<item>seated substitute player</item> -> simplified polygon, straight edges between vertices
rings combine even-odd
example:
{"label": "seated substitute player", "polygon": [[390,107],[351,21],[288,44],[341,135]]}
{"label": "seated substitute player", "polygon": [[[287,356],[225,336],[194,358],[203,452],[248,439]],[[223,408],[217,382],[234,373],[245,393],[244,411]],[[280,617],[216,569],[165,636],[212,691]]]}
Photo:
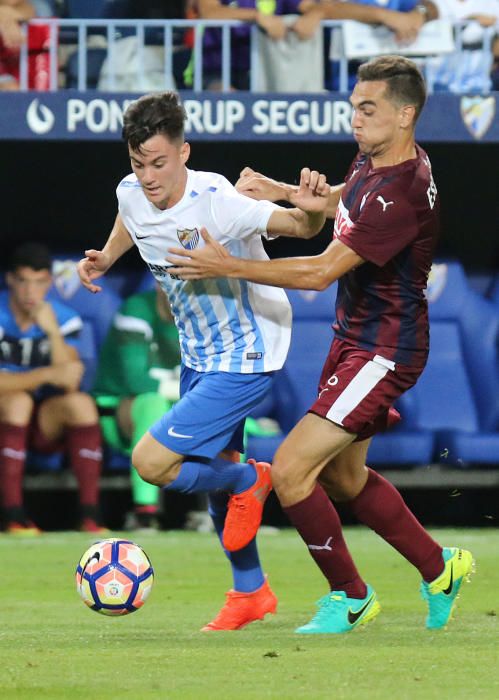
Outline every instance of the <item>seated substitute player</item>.
{"label": "seated substitute player", "polygon": [[96,405],[89,395],[78,390],[83,370],[77,350],[77,338],[83,322],[75,311],[57,301],[50,303],[44,299],[52,283],[50,254],[46,247],[37,243],[26,243],[15,250],[9,261],[6,278],[8,290],[0,292],[0,485],[6,531],[11,534],[36,535],[41,531],[30,521],[23,508],[22,483],[27,447],[46,453],[66,450],[79,487],[80,513],[80,527],[82,531],[99,534],[107,531],[99,526],[97,510],[102,457],[100,432]]}
{"label": "seated substitute player", "polygon": [[[101,416],[101,425],[104,441],[116,449],[129,454],[151,425],[167,412],[178,397],[178,380],[173,382],[174,391],[165,396],[164,385],[172,383],[161,381],[161,375],[178,367],[180,363],[180,351],[178,334],[167,299],[160,286],[156,285],[155,289],[135,294],[126,299],[117,313],[100,352],[98,370],[93,391]],[[136,528],[152,528],[157,522],[159,491],[158,487],[143,480],[132,465],[131,472],[132,498],[134,507],[133,518]]]}
{"label": "seated substitute player", "polygon": [[207,224],[218,239],[236,253],[267,259],[261,240],[262,235],[314,236],[325,222],[323,196],[316,193],[315,182],[325,182],[324,176],[303,177],[295,201],[300,208],[286,209],[240,195],[223,176],[209,172],[198,172],[186,169],[190,148],[184,140],[185,112],[175,92],[143,96],[125,112],[123,134],[127,142],[133,173],[124,178],[117,188],[119,211],[112,233],[102,251],[88,250],[79,265],[81,280],[91,292],[100,291],[93,281],[106,272],[116,260],[134,244],[169,299],[179,334],[182,358],[181,397],[171,410],[146,433],[132,452],[132,462],[144,480],[181,493],[209,492],[209,509],[232,566],[234,587],[219,615],[204,630],[237,629],[276,610],[276,600],[261,570],[255,539],[271,484],[269,465],[252,461],[240,463],[238,453],[242,453],[244,420],[269,390],[273,372],[282,367],[290,342],[291,308],[283,290],[235,281],[184,282],[171,275],[164,259],[168,247],[180,243],[192,251],[202,242],[198,231]]}
{"label": "seated substitute player", "polygon": [[[272,474],[274,486],[282,505],[330,585],[331,592],[325,595],[313,620],[296,631],[305,634],[346,632],[373,619],[380,609],[375,591],[363,581],[346,547],[337,513],[329,498],[348,503],[356,517],[379,534],[413,564],[422,575],[422,593],[429,606],[427,628],[442,628],[449,620],[461,583],[472,571],[472,554],[464,549],[443,547],[433,540],[408,509],[397,490],[381,476],[364,465],[372,435],[399,418],[391,404],[418,380],[428,356],[428,310],[424,293],[438,231],[438,199],[428,156],[414,141],[414,127],[427,95],[423,79],[414,62],[399,56],[383,56],[362,65],[351,97],[353,134],[360,151],[347,174],[345,184],[330,188],[328,214],[335,217],[334,240],[321,255],[265,261],[237,259],[204,231],[205,247],[195,251],[173,250],[166,259],[176,266],[170,271],[185,280],[226,277],[279,286],[323,290],[339,279],[334,339],[321,376],[318,397],[308,413],[289,434],[276,453]],[[239,183],[240,190],[255,197],[294,201],[296,189],[247,170]]]}

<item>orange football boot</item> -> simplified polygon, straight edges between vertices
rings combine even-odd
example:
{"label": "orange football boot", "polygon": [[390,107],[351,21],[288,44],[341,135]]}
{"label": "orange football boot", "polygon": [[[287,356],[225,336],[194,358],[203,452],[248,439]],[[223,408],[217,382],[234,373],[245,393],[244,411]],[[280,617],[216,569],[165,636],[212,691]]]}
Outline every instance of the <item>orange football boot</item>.
{"label": "orange football boot", "polygon": [[12,535],[22,537],[34,537],[38,536],[42,534],[42,530],[31,521],[26,519],[24,519],[19,521],[15,520],[8,521],[6,527],[6,533]]}
{"label": "orange football boot", "polygon": [[264,584],[254,592],[246,593],[231,590],[226,593],[226,602],[216,617],[201,629],[201,631],[227,631],[238,630],[257,620],[263,620],[266,614],[275,614],[277,607],[277,599],[270,587],[266,579]]}
{"label": "orange football boot", "polygon": [[256,482],[248,489],[238,494],[232,494],[228,503],[228,509],[223,532],[223,545],[226,550],[232,552],[242,549],[255,537],[261,522],[265,502],[272,488],[271,477],[271,465],[265,462],[257,462],[250,458],[247,462],[254,466],[257,476]]}
{"label": "orange football boot", "polygon": [[98,524],[98,523],[95,519],[88,517],[84,517],[81,521],[80,526],[78,531],[88,533],[95,535],[106,535],[110,534],[110,530],[107,528]]}

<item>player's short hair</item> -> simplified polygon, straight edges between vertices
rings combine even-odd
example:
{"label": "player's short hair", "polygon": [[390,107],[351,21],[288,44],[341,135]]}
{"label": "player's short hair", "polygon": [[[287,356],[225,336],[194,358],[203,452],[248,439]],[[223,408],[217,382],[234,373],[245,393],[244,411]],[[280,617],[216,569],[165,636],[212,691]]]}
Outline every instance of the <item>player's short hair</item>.
{"label": "player's short hair", "polygon": [[40,243],[34,242],[28,242],[16,248],[9,257],[6,269],[10,272],[14,272],[21,267],[28,267],[36,271],[45,270],[51,271],[52,267],[51,255],[48,247]]}
{"label": "player's short hair", "polygon": [[386,55],[377,57],[361,65],[358,70],[356,78],[360,81],[383,81],[387,83],[386,98],[400,105],[409,104],[415,106],[415,123],[423,108],[426,98],[426,88],[423,76],[415,63],[406,57],[394,55]]}
{"label": "player's short hair", "polygon": [[140,152],[143,143],[157,134],[165,135],[170,142],[183,141],[184,135],[184,122],[187,116],[178,96],[173,90],[167,92],[156,93],[143,96],[129,106],[124,115],[124,121],[122,135],[132,150]]}

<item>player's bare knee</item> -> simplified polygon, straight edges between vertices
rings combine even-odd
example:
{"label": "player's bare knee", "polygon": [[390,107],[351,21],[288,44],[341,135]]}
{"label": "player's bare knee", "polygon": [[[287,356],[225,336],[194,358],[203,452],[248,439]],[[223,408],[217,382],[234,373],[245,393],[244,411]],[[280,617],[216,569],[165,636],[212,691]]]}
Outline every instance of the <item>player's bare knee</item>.
{"label": "player's bare knee", "polygon": [[354,499],[361,491],[365,483],[363,476],[354,472],[333,471],[325,475],[320,476],[319,481],[328,494],[334,501],[341,502],[345,502]]}
{"label": "player's bare knee", "polygon": [[276,458],[272,465],[271,474],[273,487],[277,494],[282,490],[286,490],[288,479],[288,477],[286,469],[285,464]]}
{"label": "player's bare knee", "polygon": [[274,490],[280,501],[284,504],[288,504],[302,499],[304,491],[307,490],[306,478],[296,467],[292,462],[288,462],[277,458],[273,464],[271,473]]}
{"label": "player's bare knee", "polygon": [[150,455],[146,449],[139,443],[134,449],[131,456],[131,460],[133,465],[142,479],[147,482],[159,486],[166,486],[176,478],[176,473],[168,465],[158,464],[155,460],[151,459]]}
{"label": "player's bare knee", "polygon": [[33,399],[29,393],[22,391],[17,392],[10,392],[0,397],[0,422],[21,426],[27,425],[30,421],[34,408],[34,403]]}
{"label": "player's bare knee", "polygon": [[96,405],[93,399],[89,394],[82,392],[72,392],[64,395],[65,410],[72,421],[78,421],[86,424],[90,424],[94,422],[98,422],[98,413]]}

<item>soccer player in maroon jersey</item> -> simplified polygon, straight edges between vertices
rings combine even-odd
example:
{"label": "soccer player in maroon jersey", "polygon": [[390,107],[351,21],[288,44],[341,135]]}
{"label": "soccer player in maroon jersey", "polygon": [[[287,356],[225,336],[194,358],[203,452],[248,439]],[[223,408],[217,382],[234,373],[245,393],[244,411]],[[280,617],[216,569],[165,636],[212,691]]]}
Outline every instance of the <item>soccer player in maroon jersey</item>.
{"label": "soccer player in maroon jersey", "polygon": [[[425,366],[429,345],[428,310],[424,293],[438,231],[438,197],[427,154],[415,143],[414,128],[426,98],[424,81],[415,63],[401,56],[382,56],[362,65],[351,98],[353,108],[352,129],[360,150],[341,186],[329,187],[317,171],[302,171],[309,180],[318,206],[335,219],[333,241],[321,255],[262,261],[233,258],[204,231],[205,246],[195,251],[172,250],[168,260],[177,266],[171,271],[186,279],[226,276],[282,287],[322,290],[339,279],[334,339],[321,376],[317,400],[282,443],[274,458],[273,482],[281,504],[330,585],[330,592],[321,599],[318,612],[309,623],[295,630],[300,633],[344,633],[373,619],[381,609],[375,591],[362,579],[346,547],[338,514],[330,499],[348,503],[356,517],[380,535],[418,569],[422,577],[422,593],[428,603],[427,628],[441,628],[448,622],[462,581],[471,574],[473,558],[465,549],[442,547],[430,537],[389,482],[364,464],[372,435],[400,418],[391,405],[401,394],[414,385]],[[271,180],[246,168],[238,185],[241,191],[253,197],[288,201],[298,206],[296,188]]]}

